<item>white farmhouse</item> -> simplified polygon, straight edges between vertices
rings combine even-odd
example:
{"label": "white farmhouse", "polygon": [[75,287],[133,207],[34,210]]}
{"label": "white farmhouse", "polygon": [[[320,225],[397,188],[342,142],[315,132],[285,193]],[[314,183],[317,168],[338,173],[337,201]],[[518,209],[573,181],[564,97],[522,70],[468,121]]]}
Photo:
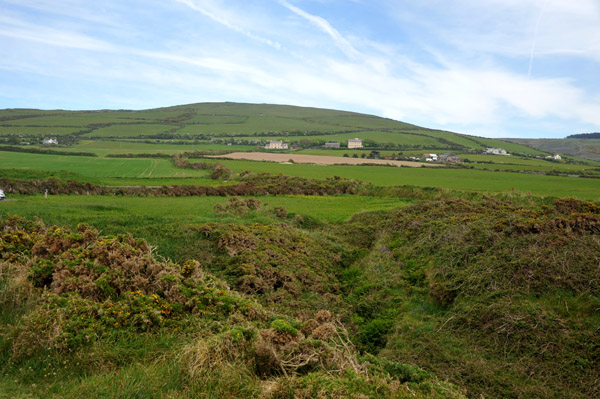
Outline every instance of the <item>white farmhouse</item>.
{"label": "white farmhouse", "polygon": [[58,145],[58,143],[57,139],[51,138],[49,139],[44,139],[43,141],[43,145]]}
{"label": "white farmhouse", "polygon": [[357,138],[353,138],[355,139],[349,139],[348,142],[348,147],[349,149],[358,148],[363,148],[363,144],[361,139]]}
{"label": "white farmhouse", "polygon": [[265,149],[288,149],[288,144],[281,141],[270,140],[265,146]]}
{"label": "white farmhouse", "polygon": [[487,148],[484,152],[485,154],[502,155],[508,155],[507,151],[505,149],[499,148]]}

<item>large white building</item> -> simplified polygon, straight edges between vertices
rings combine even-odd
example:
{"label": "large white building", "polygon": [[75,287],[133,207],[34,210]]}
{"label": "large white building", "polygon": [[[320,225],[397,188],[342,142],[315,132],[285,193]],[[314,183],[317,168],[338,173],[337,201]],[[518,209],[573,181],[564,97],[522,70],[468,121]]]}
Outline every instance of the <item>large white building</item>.
{"label": "large white building", "polygon": [[277,141],[271,140],[265,145],[265,149],[288,149],[288,144],[281,141]]}
{"label": "large white building", "polygon": [[348,147],[349,149],[356,148],[363,148],[363,144],[361,139],[357,138],[353,139],[349,139],[348,142]]}

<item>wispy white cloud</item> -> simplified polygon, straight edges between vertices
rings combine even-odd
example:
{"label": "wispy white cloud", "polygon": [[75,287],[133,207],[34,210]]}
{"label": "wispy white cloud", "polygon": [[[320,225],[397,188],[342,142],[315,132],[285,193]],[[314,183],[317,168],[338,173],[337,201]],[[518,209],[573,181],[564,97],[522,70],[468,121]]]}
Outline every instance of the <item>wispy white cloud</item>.
{"label": "wispy white cloud", "polygon": [[83,50],[106,51],[115,48],[112,44],[76,32],[60,30],[55,28],[41,26],[25,22],[21,20],[7,17],[0,16],[0,35],[15,39],[32,41],[54,46],[82,49]]}
{"label": "wispy white cloud", "polygon": [[315,15],[310,14],[284,0],[280,0],[281,4],[296,14],[304,18],[330,36],[334,41],[337,47],[349,57],[354,58],[358,57],[360,54],[352,45],[349,41],[325,19]]}
{"label": "wispy white cloud", "polygon": [[174,0],[185,5],[209,18],[214,21],[224,26],[249,38],[277,49],[281,49],[281,44],[277,42],[253,33],[235,24],[222,15],[222,11],[212,2],[199,0],[196,1],[192,0]]}

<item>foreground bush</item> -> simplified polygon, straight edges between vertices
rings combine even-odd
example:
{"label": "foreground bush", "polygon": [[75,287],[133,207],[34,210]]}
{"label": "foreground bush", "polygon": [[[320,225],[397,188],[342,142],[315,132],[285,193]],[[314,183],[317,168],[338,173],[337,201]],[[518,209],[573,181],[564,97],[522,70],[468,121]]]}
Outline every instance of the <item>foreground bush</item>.
{"label": "foreground bush", "polygon": [[463,398],[459,389],[411,366],[359,357],[344,326],[327,310],[306,314],[301,320],[273,312],[229,289],[225,283],[204,270],[198,261],[191,260],[179,265],[154,257],[147,243],[129,236],[105,237],[83,224],[75,231],[17,218],[1,221],[0,302],[0,358],[4,366],[0,378],[0,391],[14,396],[73,397],[89,396],[122,397],[229,397],[268,398],[317,397]]}

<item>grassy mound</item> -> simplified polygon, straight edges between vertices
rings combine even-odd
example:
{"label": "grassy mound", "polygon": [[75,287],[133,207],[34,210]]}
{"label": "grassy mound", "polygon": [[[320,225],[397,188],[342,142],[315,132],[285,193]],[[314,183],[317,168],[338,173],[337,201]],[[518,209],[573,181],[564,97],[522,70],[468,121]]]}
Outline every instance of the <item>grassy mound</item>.
{"label": "grassy mound", "polygon": [[416,364],[467,388],[470,397],[537,398],[586,398],[599,396],[600,344],[598,329],[600,322],[600,247],[600,207],[573,199],[557,200],[553,204],[522,207],[511,202],[488,199],[473,202],[457,199],[424,202],[394,213],[390,218],[368,256],[346,273],[345,277],[356,325],[359,347],[375,352],[386,358]]}
{"label": "grassy mound", "polygon": [[319,397],[461,398],[464,394],[455,387],[415,367],[372,357],[361,357],[349,338],[346,328],[328,310],[314,311],[300,320],[275,312],[230,289],[228,285],[203,269],[198,261],[191,260],[180,265],[155,257],[147,242],[128,236],[107,237],[82,224],[76,232],[19,218],[10,218],[1,222],[0,301],[0,357],[3,365],[0,390],[9,397],[30,396],[57,397],[255,397],[268,398]]}

